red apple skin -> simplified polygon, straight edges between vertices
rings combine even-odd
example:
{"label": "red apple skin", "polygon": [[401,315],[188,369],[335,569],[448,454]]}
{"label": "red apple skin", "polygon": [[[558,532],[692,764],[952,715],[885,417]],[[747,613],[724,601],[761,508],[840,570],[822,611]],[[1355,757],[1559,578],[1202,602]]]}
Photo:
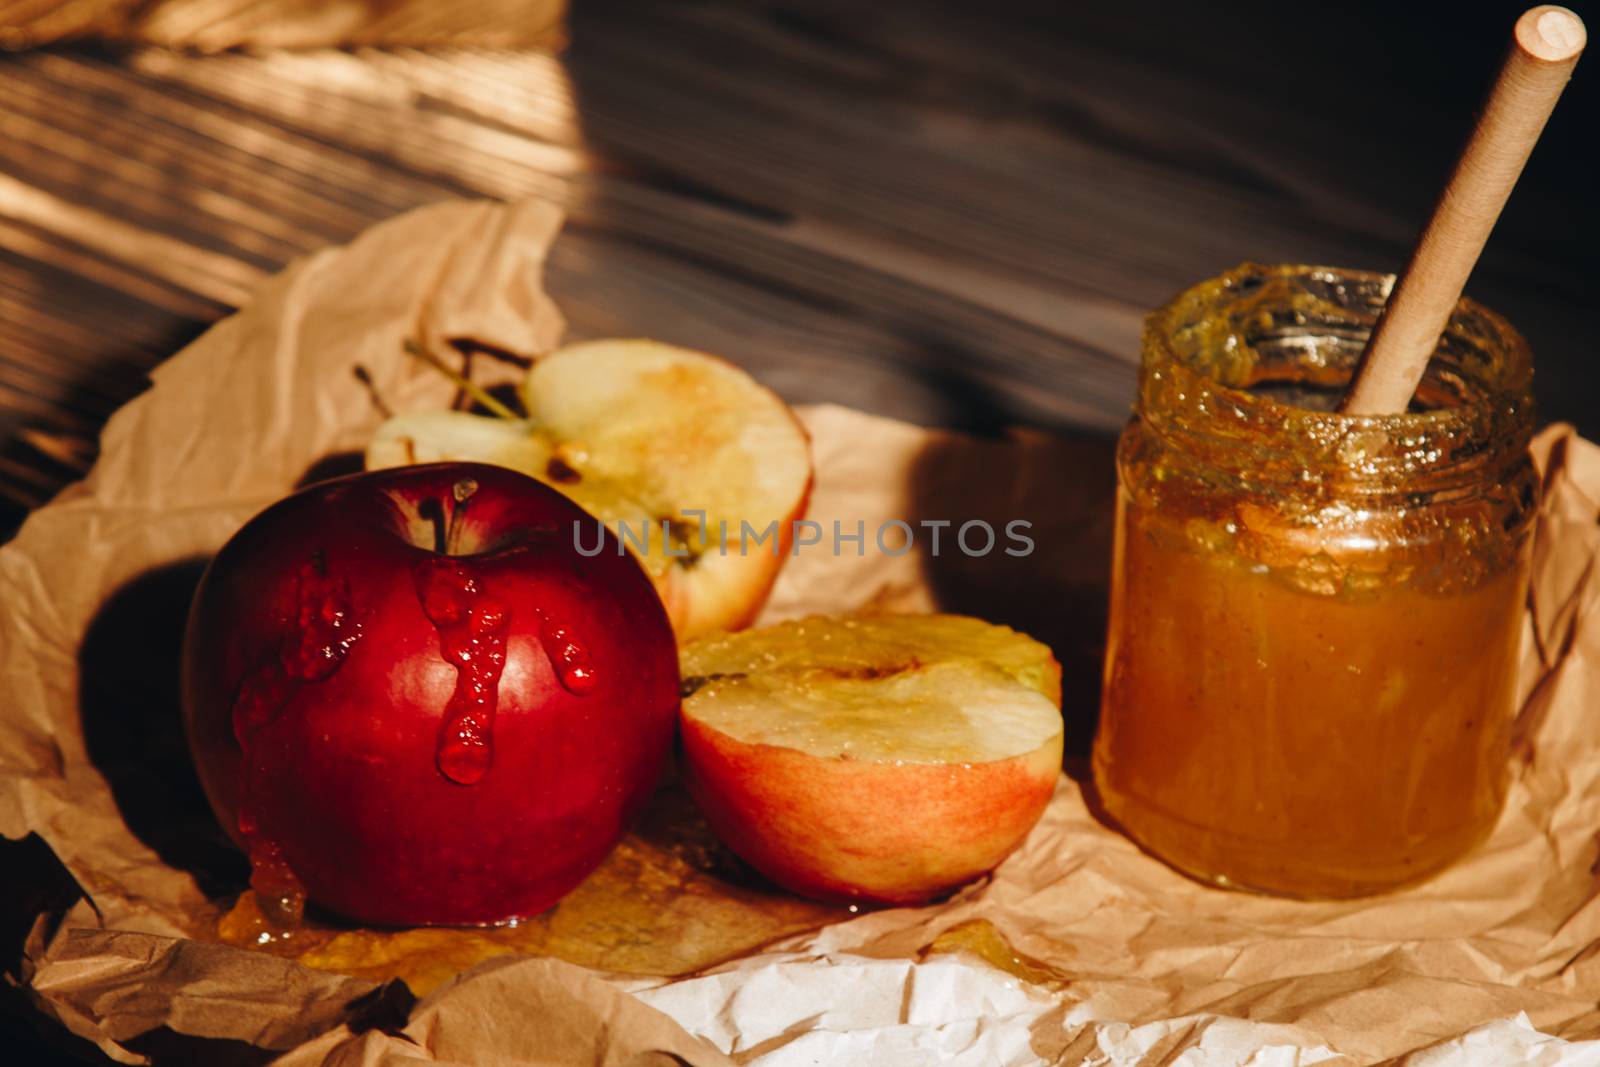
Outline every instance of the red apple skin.
{"label": "red apple skin", "polygon": [[[202,781],[221,824],[243,845],[238,819],[242,779],[250,772],[259,839],[275,841],[312,902],[356,920],[383,925],[480,924],[533,915],[551,906],[598,865],[651,792],[670,747],[679,695],[676,648],[666,614],[644,571],[607,536],[605,551],[587,558],[574,548],[573,523],[595,521],[556,491],[511,470],[479,464],[447,463],[362,474],[314,486],[271,506],[246,525],[218,554],[197,591],[185,639],[183,683],[186,726]],[[457,525],[487,550],[455,560],[505,609],[505,658],[491,730],[492,762],[480,780],[466,786],[444,776],[438,765],[441,725],[457,685],[458,668],[441,653],[441,633],[422,608],[414,573],[440,555],[413,542],[400,501],[439,501],[446,516],[463,478],[477,482]],[[305,651],[300,620],[336,609],[346,611],[339,634],[349,650],[324,679],[289,683],[287,700],[247,739],[248,762],[234,731],[234,705],[254,679]],[[587,654],[593,686],[583,696],[564,687],[539,634],[543,619],[567,627]],[[318,639],[308,643],[318,671],[337,659]],[[593,546],[595,525],[585,525],[584,546]]]}
{"label": "red apple skin", "polygon": [[684,713],[680,732],[685,783],[714,832],[733,852],[778,885],[801,895],[825,901],[912,905],[928,901],[991,870],[1020,845],[1042,815],[1054,791],[1061,758],[1061,734],[1033,752],[991,762],[943,764],[827,758],[787,747],[741,741]]}

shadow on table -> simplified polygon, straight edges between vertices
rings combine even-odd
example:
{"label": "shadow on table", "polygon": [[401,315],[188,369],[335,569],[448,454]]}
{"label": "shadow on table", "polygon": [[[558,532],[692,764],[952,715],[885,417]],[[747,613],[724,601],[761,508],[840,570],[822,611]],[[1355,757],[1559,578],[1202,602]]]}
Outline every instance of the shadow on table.
{"label": "shadow on table", "polygon": [[[911,523],[946,520],[938,555],[924,554],[925,577],[941,609],[976,616],[1023,631],[1049,645],[1063,667],[1064,769],[1081,782],[1098,717],[1115,503],[1115,439],[1095,436],[1060,436],[1020,430],[1010,438],[978,441],[967,438],[941,439],[919,456],[913,473]],[[995,535],[991,550],[981,552],[988,538],[981,526],[972,526],[964,545],[958,537],[962,524],[982,520]]]}
{"label": "shadow on table", "polygon": [[309,465],[294,485],[294,492],[322,482],[359,473],[364,469],[363,453],[354,451],[347,451],[328,454]]}
{"label": "shadow on table", "polygon": [[189,872],[206,895],[214,897],[243,888],[249,874],[246,860],[230,843],[214,819],[192,763],[182,723],[180,669],[184,627],[189,605],[208,560],[195,557],[152,569],[124,585],[107,600],[88,627],[79,655],[80,711],[88,757],[106,779],[129,829],[168,865]]}

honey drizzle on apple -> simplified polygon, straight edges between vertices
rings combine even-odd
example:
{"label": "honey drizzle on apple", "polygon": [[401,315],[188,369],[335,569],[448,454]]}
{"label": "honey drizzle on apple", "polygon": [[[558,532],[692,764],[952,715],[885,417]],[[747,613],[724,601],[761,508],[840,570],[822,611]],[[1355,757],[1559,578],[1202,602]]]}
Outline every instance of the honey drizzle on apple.
{"label": "honey drizzle on apple", "polygon": [[485,593],[468,567],[449,557],[435,557],[422,561],[413,572],[421,608],[439,632],[441,655],[457,669],[457,681],[441,724],[435,760],[440,772],[456,783],[470,786],[483,778],[493,761],[492,726],[497,704],[498,685],[505,664],[508,611],[499,600]]}
{"label": "honey drizzle on apple", "polygon": [[325,680],[337,670],[362,634],[361,624],[352,615],[348,582],[328,577],[325,557],[320,551],[298,569],[293,585],[293,603],[275,650],[241,683],[232,708],[232,727],[241,750],[243,767],[237,822],[252,868],[251,884],[269,917],[282,926],[297,926],[304,909],[305,888],[286,860],[281,845],[261,825],[259,807],[270,781],[258,741],[261,731],[279,715],[303,684]]}
{"label": "honey drizzle on apple", "polygon": [[597,681],[588,651],[573,635],[569,627],[553,623],[541,612],[542,622],[540,632],[541,644],[562,686],[576,696],[585,696],[594,689]]}
{"label": "honey drizzle on apple", "polygon": [[[479,486],[470,476],[452,485],[449,522],[436,530],[436,555],[420,562],[413,572],[420,607],[440,634],[441,655],[457,669],[457,682],[441,722],[436,754],[436,766],[445,777],[461,785],[473,785],[486,775],[493,761],[492,729],[498,701],[498,685],[506,663],[509,610],[501,601],[485,592],[471,569],[450,554],[459,550],[462,516]],[[596,680],[588,650],[574,638],[570,628],[553,622],[540,610],[539,640],[562,686],[575,695],[584,696],[595,688]]]}

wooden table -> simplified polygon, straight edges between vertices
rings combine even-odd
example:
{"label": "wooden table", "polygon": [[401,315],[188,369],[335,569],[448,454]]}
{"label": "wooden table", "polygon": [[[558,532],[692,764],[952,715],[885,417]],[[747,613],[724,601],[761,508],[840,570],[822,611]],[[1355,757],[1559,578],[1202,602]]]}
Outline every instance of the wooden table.
{"label": "wooden table", "polygon": [[[1270,3],[1117,5],[708,1],[664,4],[577,0],[571,50],[560,59],[539,55],[359,51],[200,57],[147,50],[45,50],[0,58],[0,491],[7,503],[0,530],[86,468],[100,421],[140,389],[149,368],[248,297],[252,284],[293,258],[410,207],[452,196],[557,197],[572,211],[548,278],[577,335],[648,334],[729,354],[796,401],[834,400],[928,423],[983,429],[1014,421],[1112,431],[1128,410],[1141,314],[1185,285],[1244,259],[1397,268],[1468,123],[1518,4],[1489,4],[1430,49],[1427,5],[1343,4],[1337,22],[1313,27]],[[1582,388],[1593,335],[1593,172],[1575,164],[1597,114],[1582,68],[1471,286],[1519,324],[1536,346],[1543,413],[1600,431],[1600,414]]]}

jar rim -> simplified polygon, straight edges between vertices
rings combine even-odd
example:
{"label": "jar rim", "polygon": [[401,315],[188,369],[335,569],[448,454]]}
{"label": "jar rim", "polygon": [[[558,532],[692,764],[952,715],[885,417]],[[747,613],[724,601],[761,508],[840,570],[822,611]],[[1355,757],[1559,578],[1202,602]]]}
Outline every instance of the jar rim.
{"label": "jar rim", "polygon": [[[1337,470],[1341,477],[1387,482],[1433,475],[1444,477],[1466,465],[1481,468],[1485,455],[1504,456],[1522,450],[1532,429],[1531,354],[1525,340],[1501,315],[1463,296],[1430,363],[1430,377],[1447,379],[1456,394],[1454,403],[1393,414],[1355,415],[1290,404],[1251,389],[1252,377],[1265,366],[1261,336],[1292,337],[1297,318],[1304,327],[1299,340],[1321,344],[1319,373],[1341,391],[1394,283],[1395,275],[1325,266],[1246,264],[1188,288],[1146,318],[1138,412],[1162,432],[1225,459],[1216,449],[1248,439],[1258,459],[1276,460],[1287,469],[1313,467]],[[1310,323],[1305,308],[1327,320]],[[1341,366],[1326,362],[1335,349]]]}

